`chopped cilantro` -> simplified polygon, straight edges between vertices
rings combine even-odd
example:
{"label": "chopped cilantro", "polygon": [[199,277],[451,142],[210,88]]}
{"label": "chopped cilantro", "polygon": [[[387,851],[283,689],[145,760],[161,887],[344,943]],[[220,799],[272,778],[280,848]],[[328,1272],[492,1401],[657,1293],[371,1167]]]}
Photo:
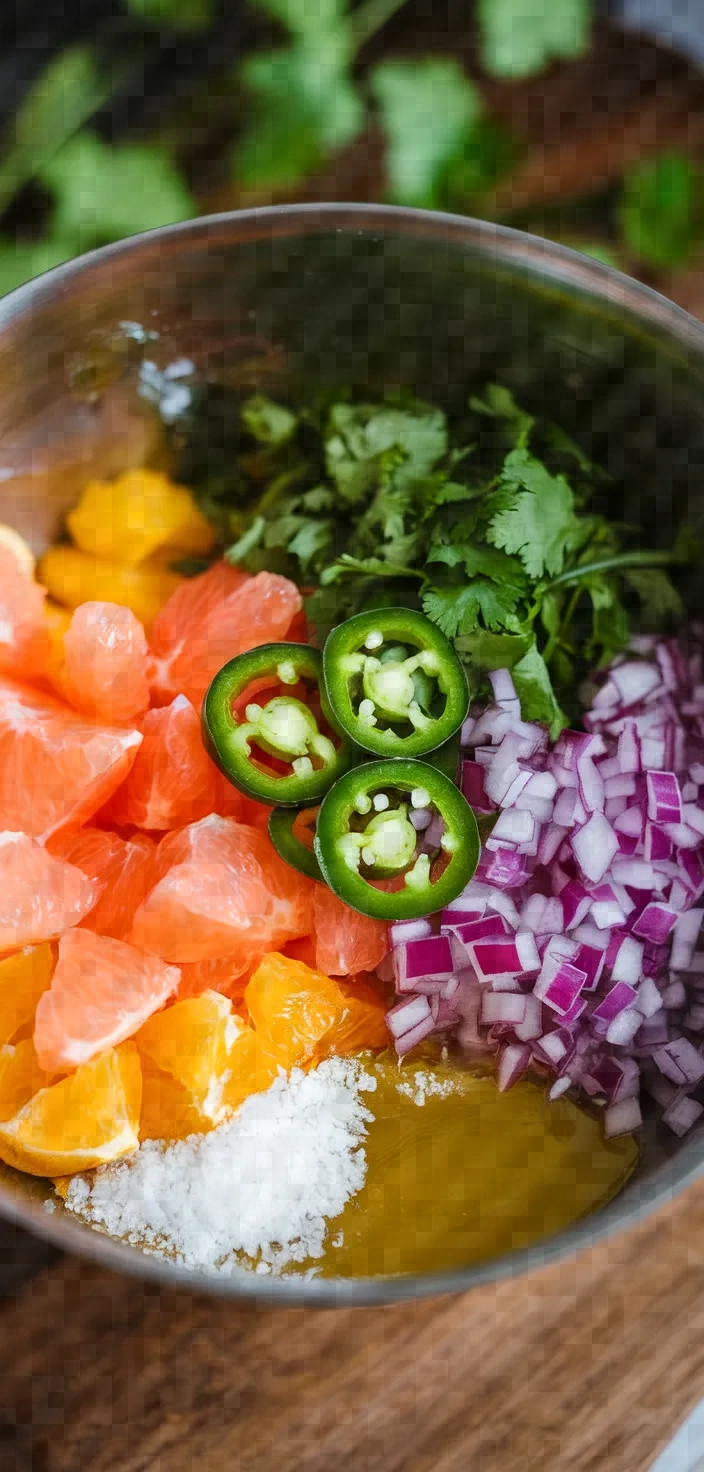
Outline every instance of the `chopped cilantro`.
{"label": "chopped cilantro", "polygon": [[[604,477],[562,429],[528,414],[504,387],[489,384],[469,399],[469,414],[454,423],[438,408],[397,392],[377,401],[342,393],[314,406],[295,408],[259,395],[231,401],[227,441],[233,448],[226,480],[216,480],[206,453],[203,484],[190,477],[205,507],[215,494],[218,526],[229,522],[237,538],[227,559],[256,572],[265,567],[288,573],[309,589],[307,612],[317,638],[352,613],[384,605],[422,608],[453,642],[477,691],[490,668],[512,667],[526,717],[547,723],[554,735],[578,709],[577,687],[589,669],[609,660],[627,644],[632,619],[660,626],[679,617],[681,604],[666,567],[689,559],[695,543],[681,536],[671,553],[638,548],[633,532],[589,510],[590,492]],[[198,440],[197,416],[190,431]]]}

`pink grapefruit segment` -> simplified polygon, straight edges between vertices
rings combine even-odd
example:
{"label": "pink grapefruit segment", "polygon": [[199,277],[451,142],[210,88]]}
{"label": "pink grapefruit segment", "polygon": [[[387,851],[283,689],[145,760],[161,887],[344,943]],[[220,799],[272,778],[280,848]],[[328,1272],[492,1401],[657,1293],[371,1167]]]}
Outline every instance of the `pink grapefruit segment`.
{"label": "pink grapefruit segment", "polygon": [[35,839],[18,832],[1,832],[0,837],[0,953],[56,938],[71,927],[77,925],[93,904],[97,893],[96,885],[79,869],[49,854]]}
{"label": "pink grapefruit segment", "polygon": [[[164,831],[187,825],[212,813],[215,807],[217,770],[204,749],[199,715],[186,697],[179,694],[170,705],[150,711],[143,722],[143,742],[128,776],[111,801],[106,817],[121,826],[132,825],[147,830]],[[236,812],[240,805],[233,803]]]}
{"label": "pink grapefruit segment", "polygon": [[59,943],[59,955],[50,988],[41,998],[37,1008],[34,1036],[35,1050],[41,1066],[48,1072],[66,1072],[86,1062],[97,1054],[117,1045],[132,1035],[176,990],[180,977],[179,970],[143,954],[121,941],[96,935],[86,929],[75,929],[63,935]]}
{"label": "pink grapefruit segment", "polygon": [[178,693],[187,695],[198,711],[214,674],[230,659],[262,643],[282,640],[302,606],[301,592],[291,581],[277,574],[263,572],[251,577],[220,560],[204,573],[184,583],[168,601],[155,620],[151,634],[151,644],[154,657],[151,670],[152,698],[156,705],[168,704]]}
{"label": "pink grapefruit segment", "polygon": [[49,654],[49,637],[44,605],[46,590],[28,576],[19,565],[16,557],[8,547],[0,545],[0,671],[32,679],[43,676],[47,670]]}
{"label": "pink grapefruit segment", "polygon": [[205,961],[221,957],[238,957],[244,966],[250,964],[252,957],[311,930],[313,883],[286,865],[275,853],[267,835],[229,819],[213,815],[163,839],[156,854],[159,881],[136,914],[130,940],[135,944],[174,963]]}
{"label": "pink grapefruit segment", "polygon": [[146,673],[148,649],[144,628],[130,609],[117,603],[95,601],[82,604],[75,611],[63,640],[65,654],[63,685],[66,697],[75,709],[94,719],[115,725],[134,725],[149,707],[149,687]]}
{"label": "pink grapefruit segment", "polygon": [[138,730],[108,727],[90,722],[53,698],[6,680],[0,682],[0,829],[23,832],[45,839],[66,825],[76,826],[90,819],[126,777],[143,738]]}

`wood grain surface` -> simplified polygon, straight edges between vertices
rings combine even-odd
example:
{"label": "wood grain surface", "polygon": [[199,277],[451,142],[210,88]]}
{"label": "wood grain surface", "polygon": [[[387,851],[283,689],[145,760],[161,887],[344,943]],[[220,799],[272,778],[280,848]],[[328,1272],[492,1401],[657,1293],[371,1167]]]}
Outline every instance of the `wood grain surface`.
{"label": "wood grain surface", "polygon": [[8,1472],[261,1472],[496,1472],[644,1472],[704,1390],[704,1182],[643,1226],[556,1268],[464,1296],[371,1310],[268,1310],[167,1291],[65,1258],[37,1276],[0,1313],[0,1469]]}

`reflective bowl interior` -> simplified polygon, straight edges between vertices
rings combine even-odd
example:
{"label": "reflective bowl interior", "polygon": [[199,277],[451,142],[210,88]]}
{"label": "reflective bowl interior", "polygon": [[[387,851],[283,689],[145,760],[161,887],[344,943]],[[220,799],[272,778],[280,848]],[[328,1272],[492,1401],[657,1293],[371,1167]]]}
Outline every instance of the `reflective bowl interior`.
{"label": "reflective bowl interior", "polygon": [[[643,523],[654,545],[670,543],[673,526],[701,498],[704,463],[704,329],[643,287],[568,251],[508,230],[411,211],[335,206],[287,208],[212,218],[158,232],[100,251],[34,282],[0,303],[0,520],[14,523],[41,551],[89,474],[111,475],[143,461],[154,448],[156,423],[146,393],[167,369],[191,373],[210,383],[300,396],[336,385],[377,391],[402,386],[451,410],[464,408],[470,390],[490,380],[509,386],[524,406],[557,420],[613,478],[602,491],[613,515],[613,495],[623,496],[622,518]],[[43,1208],[47,1186],[4,1168],[0,1180],[0,1211],[68,1249],[85,1252],[115,1267],[228,1294],[323,1303],[376,1302],[466,1287],[544,1263],[629,1223],[695,1178],[704,1161],[704,1132],[680,1140],[647,1122],[640,1165],[618,1201],[538,1246],[467,1269],[432,1277],[319,1282],[189,1274],[89,1230],[58,1208],[50,1214]],[[702,607],[701,590],[689,574],[684,589],[694,610]]]}

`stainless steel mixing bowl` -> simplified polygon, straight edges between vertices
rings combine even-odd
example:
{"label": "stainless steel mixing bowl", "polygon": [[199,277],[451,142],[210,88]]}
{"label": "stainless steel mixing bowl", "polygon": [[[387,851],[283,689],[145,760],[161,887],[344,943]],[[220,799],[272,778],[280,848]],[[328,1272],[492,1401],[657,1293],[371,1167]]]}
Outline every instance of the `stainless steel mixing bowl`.
{"label": "stainless steel mixing bowl", "polygon": [[[192,369],[215,384],[260,386],[271,391],[351,384],[373,388],[402,384],[450,408],[464,406],[468,385],[492,379],[511,386],[527,406],[549,411],[625,484],[624,518],[646,521],[651,539],[668,541],[674,518],[704,495],[704,327],[648,289],[578,254],[521,233],[457,217],[365,206],[290,206],[214,217],[164,229],[106,248],[47,274],[0,301],[0,519],[15,524],[41,550],[89,473],[111,474],[143,460],[153,446],[154,420],[143,395],[174,362],[173,392]],[[45,1184],[4,1169],[0,1182],[1,1214],[67,1250],[82,1253],[114,1268],[218,1294],[314,1304],[377,1303],[468,1288],[554,1261],[633,1223],[688,1185],[704,1169],[704,1133],[700,1129],[681,1142],[650,1120],[644,1130],[640,1166],[618,1199],[569,1229],[531,1248],[452,1272],[420,1277],[306,1281],[184,1272],[84,1227],[58,1206],[50,1215],[43,1206],[51,1192]],[[686,590],[694,609],[703,607],[694,581]]]}

